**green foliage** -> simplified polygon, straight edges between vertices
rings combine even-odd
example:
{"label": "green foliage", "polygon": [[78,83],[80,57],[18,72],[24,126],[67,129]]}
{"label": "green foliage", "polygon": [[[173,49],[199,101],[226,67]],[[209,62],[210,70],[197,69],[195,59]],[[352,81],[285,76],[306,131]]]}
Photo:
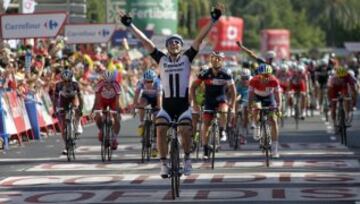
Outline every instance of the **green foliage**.
{"label": "green foliage", "polygon": [[87,0],[87,18],[89,22],[94,23],[102,23],[106,22],[106,0]]}
{"label": "green foliage", "polygon": [[360,0],[220,0],[216,1],[212,0],[179,0],[180,8],[179,15],[186,16],[180,24],[179,32],[186,37],[194,37],[200,28],[194,29],[194,23],[203,16],[208,16],[211,8],[217,3],[223,3],[225,6],[225,15],[240,17],[244,19],[244,43],[251,48],[259,48],[260,42],[260,32],[262,29],[275,28],[280,28],[289,29],[291,33],[291,48],[309,48],[329,46],[343,46],[343,41],[358,41],[360,38]]}

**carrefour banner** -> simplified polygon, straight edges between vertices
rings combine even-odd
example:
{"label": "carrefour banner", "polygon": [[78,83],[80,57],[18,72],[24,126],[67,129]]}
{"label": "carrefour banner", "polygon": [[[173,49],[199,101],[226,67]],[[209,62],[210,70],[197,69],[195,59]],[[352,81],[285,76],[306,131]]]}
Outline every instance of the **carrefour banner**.
{"label": "carrefour banner", "polygon": [[178,0],[146,0],[148,1],[140,0],[128,0],[126,5],[128,13],[133,17],[133,21],[136,26],[143,30],[154,30],[154,33],[160,35],[167,35],[172,34],[177,32],[178,20],[177,15],[178,17]]}

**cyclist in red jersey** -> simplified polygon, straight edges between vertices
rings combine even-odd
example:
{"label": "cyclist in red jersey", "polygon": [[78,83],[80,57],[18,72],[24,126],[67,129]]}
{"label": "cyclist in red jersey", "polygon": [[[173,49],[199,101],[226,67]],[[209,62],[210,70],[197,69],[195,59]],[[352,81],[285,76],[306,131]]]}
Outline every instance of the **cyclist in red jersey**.
{"label": "cyclist in red jersey", "polygon": [[[305,66],[302,64],[300,64],[296,66],[295,65],[295,69],[291,78],[290,79],[290,90],[292,91],[292,95],[291,99],[293,99],[293,93],[300,92],[300,103],[301,108],[300,113],[301,113],[300,118],[303,119],[305,118],[305,102],[307,90],[307,82],[308,78],[306,73]],[[290,105],[291,110],[293,107],[293,103],[290,103],[291,107]],[[295,100],[291,100],[292,102]]]}
{"label": "cyclist in red jersey", "polygon": [[[260,64],[257,70],[258,75],[254,76],[250,81],[249,90],[249,103],[251,106],[255,101],[256,105],[255,106],[257,109],[261,107],[272,107],[276,108],[281,107],[280,92],[280,84],[277,78],[272,75],[273,70],[272,70],[271,66],[263,63],[264,64]],[[269,122],[272,130],[271,132],[273,144],[274,144],[274,148],[271,155],[275,158],[279,158],[278,147],[278,126],[276,116],[277,115],[273,114],[269,118]],[[254,139],[259,141],[260,137],[260,129],[257,124],[259,119],[259,109],[252,112],[254,113],[252,129],[254,127]]]}
{"label": "cyclist in red jersey", "polygon": [[[121,121],[120,110],[121,110],[119,102],[119,97],[121,92],[121,88],[118,82],[116,82],[113,72],[109,71],[105,71],[103,75],[103,79],[98,82],[95,89],[95,101],[92,109],[92,113],[95,110],[105,110],[109,106],[111,110],[119,112],[117,114],[113,114],[113,118],[114,122],[113,127],[113,134],[112,149],[116,150],[118,145],[117,138],[120,131],[120,119]],[[96,123],[99,130],[98,137],[99,141],[102,141],[102,135],[101,131],[102,125],[102,117],[101,113],[96,113],[95,118]]]}
{"label": "cyclist in red jersey", "polygon": [[[350,125],[350,119],[349,114],[352,108],[355,107],[356,103],[357,95],[356,86],[355,88],[356,81],[348,72],[346,68],[342,67],[339,67],[335,69],[335,75],[331,76],[328,82],[328,97],[330,102],[331,110],[331,116],[333,120],[333,121],[335,125],[336,117],[336,109],[337,101],[332,100],[337,98],[339,93],[341,93],[344,97],[348,97],[350,96],[352,97],[352,101],[348,100],[344,101],[344,107],[346,118],[347,125]],[[349,93],[349,89],[351,90],[351,94]]]}

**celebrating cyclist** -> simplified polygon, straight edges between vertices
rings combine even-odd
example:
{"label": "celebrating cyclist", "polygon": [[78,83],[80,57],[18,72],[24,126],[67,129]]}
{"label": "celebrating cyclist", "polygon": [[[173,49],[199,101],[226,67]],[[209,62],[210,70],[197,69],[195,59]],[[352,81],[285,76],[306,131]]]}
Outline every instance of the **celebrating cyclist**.
{"label": "celebrating cyclist", "polygon": [[[138,83],[136,87],[134,99],[134,107],[137,108],[143,108],[148,105],[152,105],[150,106],[155,109],[160,110],[161,104],[161,86],[160,81],[155,72],[155,71],[149,69],[144,72],[143,77]],[[139,117],[140,121],[139,128],[143,131],[139,131],[143,134],[144,118],[144,109],[139,109]],[[157,150],[156,143],[152,143],[152,156],[155,158],[157,154]],[[156,111],[155,110],[154,114],[158,112]]]}
{"label": "celebrating cyclist", "polygon": [[[79,83],[73,80],[73,72],[69,69],[64,69],[61,74],[61,80],[55,86],[55,95],[54,93],[55,100],[53,100],[57,103],[56,110],[59,114],[59,118],[60,126],[65,127],[65,111],[59,111],[59,109],[66,110],[68,109],[70,104],[76,109],[75,119],[76,123],[75,128],[75,139],[82,133],[82,129],[80,121],[82,114],[83,102],[83,98],[80,89]],[[62,132],[62,136],[65,142],[65,132],[63,131]],[[66,149],[61,154],[67,154]],[[63,130],[65,129],[63,128],[60,129]]]}
{"label": "celebrating cyclist", "polygon": [[[260,137],[260,129],[257,124],[259,119],[259,110],[260,106],[263,107],[272,107],[274,108],[281,107],[280,92],[280,87],[278,79],[274,76],[272,74],[273,71],[270,65],[262,63],[259,66],[257,70],[258,75],[254,76],[250,81],[249,90],[249,104],[256,103],[256,108],[254,112],[253,122],[254,128],[254,139],[259,141]],[[273,158],[279,158],[278,147],[278,126],[275,113],[268,118],[271,128],[272,141],[274,145],[272,153]]]}
{"label": "celebrating cyclist", "polygon": [[[159,65],[160,69],[160,77],[163,90],[163,106],[157,116],[157,123],[168,123],[171,121],[176,121],[189,124],[189,126],[185,126],[179,127],[179,132],[182,137],[182,144],[184,151],[184,175],[190,175],[192,170],[190,155],[192,143],[191,141],[192,135],[191,122],[192,118],[191,117],[190,100],[188,96],[188,90],[191,66],[192,61],[198,52],[201,43],[215,23],[216,23],[221,16],[222,10],[218,5],[211,13],[211,21],[205,26],[201,30],[193,42],[190,48],[183,52],[184,41],[182,37],[176,34],[171,35],[167,37],[165,44],[168,54],[164,53],[156,47],[154,43],[145,36],[143,32],[138,29],[132,22],[132,18],[120,11],[121,22],[133,32],[136,37],[140,40],[145,48]],[[157,126],[157,136],[158,148],[160,155],[161,169],[160,174],[162,178],[167,178],[169,175],[169,169],[167,160],[168,146],[166,135],[168,127],[164,126]]]}
{"label": "celebrating cyclist", "polygon": [[[95,101],[92,110],[92,114],[96,110],[105,110],[109,106],[110,110],[117,111],[117,114],[112,114],[114,123],[113,126],[113,139],[111,142],[111,146],[113,150],[116,150],[118,145],[117,138],[120,131],[120,122],[121,118],[120,113],[121,107],[120,109],[119,99],[121,91],[120,84],[116,82],[115,77],[112,71],[107,70],[103,72],[103,79],[98,82],[95,89]],[[101,112],[97,112],[94,117],[97,126],[99,130],[98,134],[98,138],[101,143],[103,137],[101,129],[102,129],[104,120]]]}
{"label": "celebrating cyclist", "polygon": [[[229,106],[231,110],[235,110],[235,104],[236,90],[234,81],[231,74],[223,68],[224,53],[213,51],[210,58],[211,66],[210,68],[203,71],[193,83],[191,87],[190,94],[192,99],[195,99],[195,91],[198,86],[203,82],[205,83],[205,110],[216,111],[221,111],[222,113],[219,122],[219,130],[221,137],[222,141],[226,141],[226,136],[224,128],[226,124],[226,115]],[[210,154],[210,150],[215,151],[210,149],[208,145],[208,131],[213,114],[205,112],[203,116],[203,120],[204,124],[201,133],[204,149],[204,159],[208,159]],[[229,103],[227,100],[227,94],[226,92],[227,88],[231,97]]]}

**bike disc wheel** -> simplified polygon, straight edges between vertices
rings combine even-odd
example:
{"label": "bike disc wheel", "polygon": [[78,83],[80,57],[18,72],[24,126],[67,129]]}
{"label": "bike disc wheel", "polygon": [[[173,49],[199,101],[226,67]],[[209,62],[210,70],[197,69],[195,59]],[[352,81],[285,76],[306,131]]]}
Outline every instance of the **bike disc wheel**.
{"label": "bike disc wheel", "polygon": [[106,128],[107,127],[103,126],[101,132],[102,130],[102,135],[101,150],[101,158],[104,163],[106,160],[106,136],[107,138],[106,133]]}
{"label": "bike disc wheel", "polygon": [[171,180],[172,194],[172,198],[174,199],[177,197],[179,197],[180,177],[180,171],[179,173],[180,168],[179,153],[179,149],[178,144],[176,140],[174,140],[173,142],[172,140],[171,151]]}
{"label": "bike disc wheel", "polygon": [[215,158],[216,146],[216,142],[217,138],[216,137],[218,136],[216,136],[218,133],[217,127],[213,126],[212,129],[211,133],[213,134],[211,135],[212,141],[212,150],[211,155],[212,153],[211,158],[211,168],[214,169]]}

